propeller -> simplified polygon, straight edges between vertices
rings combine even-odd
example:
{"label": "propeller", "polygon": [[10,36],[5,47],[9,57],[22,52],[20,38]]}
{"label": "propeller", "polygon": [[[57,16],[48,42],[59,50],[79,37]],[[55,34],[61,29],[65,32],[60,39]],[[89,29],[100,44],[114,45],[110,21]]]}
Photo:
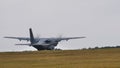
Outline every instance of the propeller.
{"label": "propeller", "polygon": [[37,43],[40,39],[40,36],[42,35],[38,34],[34,37],[38,40],[36,40]]}
{"label": "propeller", "polygon": [[62,38],[64,36],[62,34],[58,34],[57,37],[58,38]]}
{"label": "propeller", "polygon": [[40,38],[41,35],[39,34],[37,34],[35,38]]}
{"label": "propeller", "polygon": [[63,35],[61,34],[60,34],[55,38],[57,38],[56,42],[60,41],[61,39],[62,37],[63,39]]}

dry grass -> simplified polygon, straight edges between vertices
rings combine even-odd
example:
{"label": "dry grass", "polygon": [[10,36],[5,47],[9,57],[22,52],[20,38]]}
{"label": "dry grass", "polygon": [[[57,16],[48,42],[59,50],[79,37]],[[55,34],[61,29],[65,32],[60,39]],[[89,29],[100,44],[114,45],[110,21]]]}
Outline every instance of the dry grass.
{"label": "dry grass", "polygon": [[26,52],[6,52],[0,53],[0,68],[120,68],[120,48],[113,48],[109,49],[104,49],[88,50],[71,50],[55,51],[42,51]]}

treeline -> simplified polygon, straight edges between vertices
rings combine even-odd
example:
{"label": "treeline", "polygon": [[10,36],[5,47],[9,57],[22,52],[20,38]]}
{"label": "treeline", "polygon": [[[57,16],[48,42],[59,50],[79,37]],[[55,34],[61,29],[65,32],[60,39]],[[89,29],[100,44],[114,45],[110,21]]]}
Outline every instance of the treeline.
{"label": "treeline", "polygon": [[120,48],[120,46],[111,46],[99,47],[95,46],[97,47],[91,48],[92,47],[87,48],[83,48],[82,50],[89,49],[102,49],[113,48]]}

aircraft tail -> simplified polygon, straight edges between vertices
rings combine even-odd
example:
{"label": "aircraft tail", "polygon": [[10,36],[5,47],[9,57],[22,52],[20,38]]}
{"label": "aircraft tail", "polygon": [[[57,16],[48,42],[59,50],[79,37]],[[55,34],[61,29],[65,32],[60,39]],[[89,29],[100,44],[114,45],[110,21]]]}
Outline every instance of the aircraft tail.
{"label": "aircraft tail", "polygon": [[30,40],[31,44],[35,43],[35,40],[33,34],[31,27],[29,30],[30,34]]}

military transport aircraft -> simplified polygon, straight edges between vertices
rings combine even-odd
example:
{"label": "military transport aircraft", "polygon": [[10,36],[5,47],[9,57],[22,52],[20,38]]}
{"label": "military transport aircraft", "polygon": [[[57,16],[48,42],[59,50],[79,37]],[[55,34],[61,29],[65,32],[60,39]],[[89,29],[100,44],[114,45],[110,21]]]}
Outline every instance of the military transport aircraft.
{"label": "military transport aircraft", "polygon": [[38,50],[54,50],[55,49],[55,45],[56,47],[58,43],[63,40],[67,40],[66,41],[70,39],[75,39],[86,38],[84,37],[69,37],[61,38],[63,37],[51,38],[34,38],[34,36],[31,28],[29,29],[30,35],[30,37],[9,37],[7,36],[3,38],[6,38],[17,39],[21,41],[22,40],[30,41],[30,43],[26,44],[15,44],[18,45],[25,45],[32,46]]}

